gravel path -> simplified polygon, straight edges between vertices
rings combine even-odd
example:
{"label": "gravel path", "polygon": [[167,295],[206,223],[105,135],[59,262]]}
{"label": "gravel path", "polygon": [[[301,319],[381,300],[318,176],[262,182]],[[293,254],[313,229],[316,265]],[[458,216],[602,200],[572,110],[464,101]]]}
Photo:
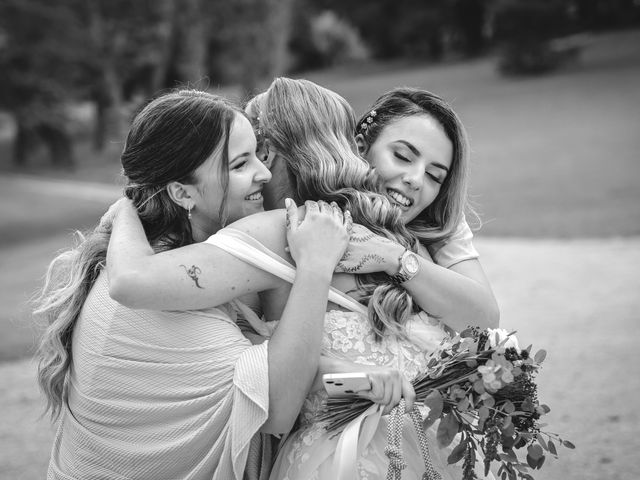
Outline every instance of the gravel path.
{"label": "gravel path", "polygon": [[[640,355],[636,349],[639,343],[640,281],[640,238],[564,241],[479,238],[476,244],[482,255],[483,263],[501,305],[503,328],[517,330],[520,341],[548,351],[545,367],[538,378],[540,399],[553,408],[547,419],[548,429],[560,433],[578,446],[576,451],[560,449],[560,460],[549,459],[542,472],[537,475],[538,480],[634,480],[640,477],[640,467],[635,460],[640,444],[636,394],[640,393]],[[34,381],[34,365],[29,359],[0,364],[0,378],[4,379],[0,392],[0,478],[34,480],[44,478],[53,430],[45,420],[38,420],[41,404]]]}

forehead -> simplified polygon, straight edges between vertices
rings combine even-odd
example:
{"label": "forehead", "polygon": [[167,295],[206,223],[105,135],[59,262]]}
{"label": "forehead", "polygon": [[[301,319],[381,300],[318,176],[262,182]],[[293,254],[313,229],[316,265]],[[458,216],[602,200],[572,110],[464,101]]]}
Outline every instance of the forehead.
{"label": "forehead", "polygon": [[252,145],[255,146],[255,135],[252,127],[248,119],[243,115],[237,113],[232,123],[229,134],[229,155],[230,159],[247,149],[251,150]]}
{"label": "forehead", "polygon": [[413,115],[408,117],[404,117],[393,121],[386,126],[382,131],[380,135],[382,137],[384,136],[387,141],[395,141],[401,139],[407,140],[412,139],[417,141],[427,136],[439,133],[445,135],[444,129],[440,123],[433,117],[425,114],[426,115]]}
{"label": "forehead", "polygon": [[446,166],[450,166],[453,160],[453,145],[447,136],[442,125],[434,117],[427,115],[416,115],[399,119],[391,123],[384,128],[376,142],[380,142],[383,145],[403,145],[408,147],[407,144],[417,150],[417,154],[429,161],[436,161]]}

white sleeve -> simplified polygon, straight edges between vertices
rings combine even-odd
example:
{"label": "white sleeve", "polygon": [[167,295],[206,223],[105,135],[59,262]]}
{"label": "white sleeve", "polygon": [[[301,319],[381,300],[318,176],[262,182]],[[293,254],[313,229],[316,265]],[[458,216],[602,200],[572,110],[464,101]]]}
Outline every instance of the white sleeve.
{"label": "white sleeve", "polygon": [[479,258],[479,254],[472,244],[473,234],[464,217],[464,215],[456,228],[453,234],[448,240],[435,243],[427,247],[430,254],[435,263],[446,268],[448,268],[462,261]]}

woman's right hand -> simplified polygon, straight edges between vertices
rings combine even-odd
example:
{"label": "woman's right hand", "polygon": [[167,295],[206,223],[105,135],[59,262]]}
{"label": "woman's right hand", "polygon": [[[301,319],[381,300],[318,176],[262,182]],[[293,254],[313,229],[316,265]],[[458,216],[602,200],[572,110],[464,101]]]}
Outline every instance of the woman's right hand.
{"label": "woman's right hand", "polygon": [[384,406],[383,414],[388,414],[399,402],[402,397],[405,401],[405,411],[408,412],[412,410],[415,399],[415,392],[412,385],[399,370],[393,368],[385,367],[372,366],[367,368],[366,372],[371,382],[371,389],[366,391],[357,392],[358,396],[371,400],[373,402]]}
{"label": "woman's right hand", "polygon": [[293,200],[286,198],[286,232],[289,251],[297,266],[303,266],[331,274],[347,248],[352,221],[349,212],[344,213],[336,206],[323,202],[305,201],[306,211],[303,221],[299,221],[297,206]]}
{"label": "woman's right hand", "polygon": [[111,232],[112,227],[114,219],[116,218],[121,210],[125,208],[129,208],[135,210],[135,208],[132,201],[126,197],[122,197],[114,202],[103,215],[100,220],[99,224],[97,228],[102,231]]}

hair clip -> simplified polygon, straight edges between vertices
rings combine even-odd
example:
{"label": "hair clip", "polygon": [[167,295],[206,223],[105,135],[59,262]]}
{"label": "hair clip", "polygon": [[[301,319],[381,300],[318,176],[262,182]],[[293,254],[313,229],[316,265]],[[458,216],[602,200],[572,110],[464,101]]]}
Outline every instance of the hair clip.
{"label": "hair clip", "polygon": [[360,126],[361,131],[366,131],[373,123],[375,118],[377,114],[376,110],[371,110],[371,111],[364,121]]}

